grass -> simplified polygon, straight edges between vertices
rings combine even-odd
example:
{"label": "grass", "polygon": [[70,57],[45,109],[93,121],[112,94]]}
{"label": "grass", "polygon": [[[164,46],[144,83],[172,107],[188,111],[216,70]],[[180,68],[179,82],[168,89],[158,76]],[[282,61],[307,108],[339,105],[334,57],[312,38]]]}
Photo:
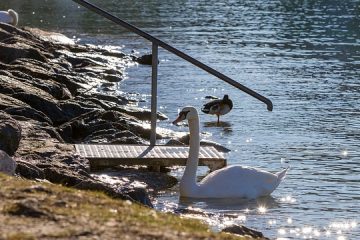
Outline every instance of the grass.
{"label": "grass", "polygon": [[159,212],[149,208],[127,201],[113,199],[99,192],[75,190],[58,185],[18,179],[0,174],[0,239],[108,239],[233,239],[251,239],[229,234],[211,232],[207,226],[197,220],[185,219],[173,214]]}

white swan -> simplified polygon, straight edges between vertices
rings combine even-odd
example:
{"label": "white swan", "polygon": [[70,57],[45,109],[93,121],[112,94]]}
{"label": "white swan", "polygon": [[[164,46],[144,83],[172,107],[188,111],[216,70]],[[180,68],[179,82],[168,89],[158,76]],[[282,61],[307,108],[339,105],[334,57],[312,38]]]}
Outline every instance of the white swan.
{"label": "white swan", "polygon": [[14,26],[16,26],[18,22],[18,15],[14,10],[10,9],[7,11],[0,11],[0,22],[10,24]]}
{"label": "white swan", "polygon": [[235,165],[226,167],[212,172],[198,183],[196,181],[196,173],[197,169],[200,144],[199,133],[199,118],[197,110],[193,107],[184,107],[177,118],[173,123],[174,124],[187,119],[189,124],[190,136],[190,144],[189,154],[185,170],[180,182],[180,197],[201,198],[247,198],[252,199],[271,194],[285,177],[287,170],[287,168],[275,174],[254,168]]}

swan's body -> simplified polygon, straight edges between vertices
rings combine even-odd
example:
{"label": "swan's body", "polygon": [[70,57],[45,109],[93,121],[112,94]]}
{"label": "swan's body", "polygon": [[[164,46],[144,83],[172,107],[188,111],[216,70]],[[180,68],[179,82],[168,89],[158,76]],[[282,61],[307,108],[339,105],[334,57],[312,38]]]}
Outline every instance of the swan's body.
{"label": "swan's body", "polygon": [[203,105],[202,112],[207,113],[205,114],[217,115],[217,122],[218,124],[220,120],[219,120],[221,115],[224,115],[231,111],[232,107],[233,109],[233,104],[231,99],[229,99],[228,95],[224,95],[223,99],[216,99],[209,102]]}
{"label": "swan's body", "polygon": [[178,117],[173,123],[176,123],[187,119],[189,123],[190,135],[190,144],[189,155],[184,173],[180,183],[180,196],[184,197],[199,198],[247,198],[251,199],[271,194],[277,187],[285,176],[287,171],[287,169],[275,174],[269,172],[254,168],[235,165],[226,167],[215,171],[206,176],[201,182],[197,183],[196,180],[196,173],[197,169],[200,144],[199,133],[199,119],[197,111],[194,107],[185,107],[180,113]]}
{"label": "swan's body", "polygon": [[18,22],[18,15],[14,10],[10,9],[7,11],[0,11],[0,22],[10,24],[14,26],[16,26]]}

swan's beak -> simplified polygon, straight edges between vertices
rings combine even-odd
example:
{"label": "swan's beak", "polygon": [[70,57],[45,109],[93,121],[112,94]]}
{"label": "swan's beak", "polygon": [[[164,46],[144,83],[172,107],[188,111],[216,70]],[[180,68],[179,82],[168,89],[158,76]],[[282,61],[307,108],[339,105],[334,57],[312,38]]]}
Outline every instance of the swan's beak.
{"label": "swan's beak", "polygon": [[184,110],[180,112],[177,118],[177,119],[172,122],[174,125],[178,125],[176,124],[178,123],[185,120],[187,116],[187,114],[191,111],[184,111]]}
{"label": "swan's beak", "polygon": [[172,123],[172,124],[177,125],[178,123],[182,121],[182,119],[180,115],[176,118],[178,119],[175,119]]}

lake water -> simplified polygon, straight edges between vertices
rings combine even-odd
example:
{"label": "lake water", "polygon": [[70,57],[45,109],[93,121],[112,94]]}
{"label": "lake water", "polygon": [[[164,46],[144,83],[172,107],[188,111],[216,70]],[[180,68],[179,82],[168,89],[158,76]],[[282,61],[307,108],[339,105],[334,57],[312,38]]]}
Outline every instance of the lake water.
{"label": "lake water", "polygon": [[[217,117],[200,114],[203,137],[220,143],[232,150],[228,157],[228,164],[239,164],[262,168],[274,172],[290,165],[291,167],[286,179],[270,197],[252,201],[193,201],[179,200],[177,188],[161,193],[155,203],[157,208],[166,211],[186,212],[189,217],[199,218],[209,223],[215,230],[233,223],[240,223],[262,230],[267,237],[282,239],[360,239],[360,99],[360,0],[326,0],[222,1],[155,1],[105,1],[96,0],[92,2],[211,66],[272,100],[274,107],[273,112],[268,112],[264,104],[162,49],[159,53],[160,63],[159,67],[158,108],[171,119],[158,125],[180,131],[187,131],[186,127],[172,127],[169,121],[175,119],[179,109],[186,105],[193,105],[199,109],[207,101],[203,98],[208,95],[222,96],[227,93],[234,102],[234,110],[222,117],[220,126],[213,125]],[[134,50],[140,54],[150,53],[151,44],[69,1],[35,0],[1,0],[0,5],[1,9],[13,8],[20,13],[20,25],[34,26],[62,32],[83,42],[116,46],[127,52]],[[146,100],[142,105],[149,106],[151,68],[147,66],[136,66],[129,69],[128,76],[131,80],[119,83],[119,91],[142,93],[135,97]],[[173,174],[181,178],[182,168],[173,169]],[[199,175],[204,175],[207,169],[199,169]]]}

